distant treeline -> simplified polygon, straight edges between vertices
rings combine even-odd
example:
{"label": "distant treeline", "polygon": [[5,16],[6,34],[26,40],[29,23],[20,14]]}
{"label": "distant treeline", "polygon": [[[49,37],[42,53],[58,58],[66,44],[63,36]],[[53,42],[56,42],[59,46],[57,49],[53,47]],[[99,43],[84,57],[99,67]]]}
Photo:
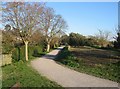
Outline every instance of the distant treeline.
{"label": "distant treeline", "polygon": [[89,36],[87,37],[82,35],[78,33],[70,33],[69,35],[65,35],[61,37],[61,44],[66,45],[75,46],[73,47],[82,46],[87,46],[102,47],[109,47],[110,48],[111,47],[120,48],[120,30],[117,34],[116,39],[115,41],[110,41],[105,38],[106,37],[100,36]]}

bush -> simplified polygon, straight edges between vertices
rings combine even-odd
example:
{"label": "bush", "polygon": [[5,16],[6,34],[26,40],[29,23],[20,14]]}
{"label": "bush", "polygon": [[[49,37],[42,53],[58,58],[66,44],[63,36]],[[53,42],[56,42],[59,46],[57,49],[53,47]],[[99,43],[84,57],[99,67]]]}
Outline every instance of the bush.
{"label": "bush", "polygon": [[37,57],[41,57],[41,56],[46,54],[46,52],[44,52],[43,48],[44,50],[44,48],[37,46],[33,48],[32,56]]}
{"label": "bush", "polygon": [[67,54],[68,56],[70,52],[68,51],[68,47],[64,47],[59,53],[56,58],[57,61],[62,61],[57,59],[60,59],[67,58]]}
{"label": "bush", "polygon": [[2,45],[2,54],[7,54],[11,53],[11,52],[14,47],[11,45],[6,44]]}

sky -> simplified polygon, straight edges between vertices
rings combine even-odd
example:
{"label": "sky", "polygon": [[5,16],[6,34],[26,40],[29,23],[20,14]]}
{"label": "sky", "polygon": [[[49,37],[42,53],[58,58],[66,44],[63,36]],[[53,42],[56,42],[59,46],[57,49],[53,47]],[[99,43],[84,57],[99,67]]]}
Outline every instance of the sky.
{"label": "sky", "polygon": [[[114,37],[114,35],[116,35],[115,29],[118,25],[118,2],[48,2],[45,4],[49,7],[53,8],[55,10],[56,14],[58,14],[62,15],[62,16],[66,21],[69,27],[68,26],[67,34],[72,32],[79,33],[86,36],[91,35],[96,35],[94,34],[98,33],[98,29],[100,29],[104,31],[110,31]],[[0,26],[1,28],[1,24]]]}
{"label": "sky", "polygon": [[96,35],[94,34],[98,33],[98,29],[100,29],[104,31],[110,31],[113,35],[116,34],[115,30],[114,30],[118,25],[118,3],[116,2],[47,2],[46,6],[51,7],[55,10],[56,14],[58,14],[62,15],[62,16],[66,21],[69,27],[67,31],[67,33],[76,32],[74,33],[79,33],[86,36],[91,35]]}

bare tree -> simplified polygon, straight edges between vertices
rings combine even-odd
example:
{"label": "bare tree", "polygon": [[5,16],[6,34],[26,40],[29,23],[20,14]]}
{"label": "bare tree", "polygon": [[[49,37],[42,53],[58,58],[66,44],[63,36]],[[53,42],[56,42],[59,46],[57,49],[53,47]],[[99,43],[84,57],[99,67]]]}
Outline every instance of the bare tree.
{"label": "bare tree", "polygon": [[42,10],[44,6],[44,4],[40,3],[33,3],[17,2],[8,2],[4,4],[3,7],[3,14],[2,12],[3,22],[4,24],[8,24],[15,28],[16,29],[18,34],[17,36],[19,35],[24,43],[25,43],[25,56],[27,62],[28,60],[28,48],[29,38],[30,38],[32,33],[35,29],[35,26],[39,24],[40,23],[38,19],[40,17]]}
{"label": "bare tree", "polygon": [[106,46],[108,43],[110,35],[110,32],[108,31],[103,31],[99,29],[97,35],[96,33],[96,37],[98,40],[99,45],[104,46]]}
{"label": "bare tree", "polygon": [[57,35],[65,31],[66,28],[67,30],[67,26],[68,27],[66,22],[62,17],[61,15],[56,15],[53,9],[51,8],[45,8],[42,15],[40,16],[42,16],[41,20],[41,24],[40,25],[43,30],[44,30],[43,33],[45,35],[47,44],[47,52],[51,51],[50,50],[50,44],[53,38]]}
{"label": "bare tree", "polygon": [[38,45],[36,44],[44,45],[45,43],[45,37],[40,30],[37,30],[33,32],[31,36],[30,41],[29,43],[33,45]]}

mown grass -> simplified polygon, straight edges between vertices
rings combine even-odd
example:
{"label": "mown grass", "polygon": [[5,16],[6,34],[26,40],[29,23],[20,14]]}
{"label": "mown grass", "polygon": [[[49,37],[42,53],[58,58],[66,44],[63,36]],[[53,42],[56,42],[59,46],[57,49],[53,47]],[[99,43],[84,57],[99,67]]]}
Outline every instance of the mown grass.
{"label": "mown grass", "polygon": [[32,68],[30,65],[30,63],[26,63],[22,61],[18,61],[20,62],[13,63],[13,64],[2,67],[2,88],[7,88],[12,86],[17,83],[20,83],[20,86],[21,88],[26,87],[30,87],[28,88],[33,87],[41,87],[46,88],[44,87],[48,88],[46,87],[53,88],[59,87],[61,86],[56,83],[52,81],[51,81],[44,77],[39,74],[38,73],[38,72],[33,69]]}
{"label": "mown grass", "polygon": [[70,51],[66,48],[63,49],[59,54],[56,59],[56,61],[57,61],[77,71],[85,73],[99,77],[111,80],[118,82],[120,82],[120,60],[119,53],[112,51],[109,50],[109,51],[97,49],[93,49],[89,47],[88,48],[86,47],[82,47],[80,48],[71,48]]}

